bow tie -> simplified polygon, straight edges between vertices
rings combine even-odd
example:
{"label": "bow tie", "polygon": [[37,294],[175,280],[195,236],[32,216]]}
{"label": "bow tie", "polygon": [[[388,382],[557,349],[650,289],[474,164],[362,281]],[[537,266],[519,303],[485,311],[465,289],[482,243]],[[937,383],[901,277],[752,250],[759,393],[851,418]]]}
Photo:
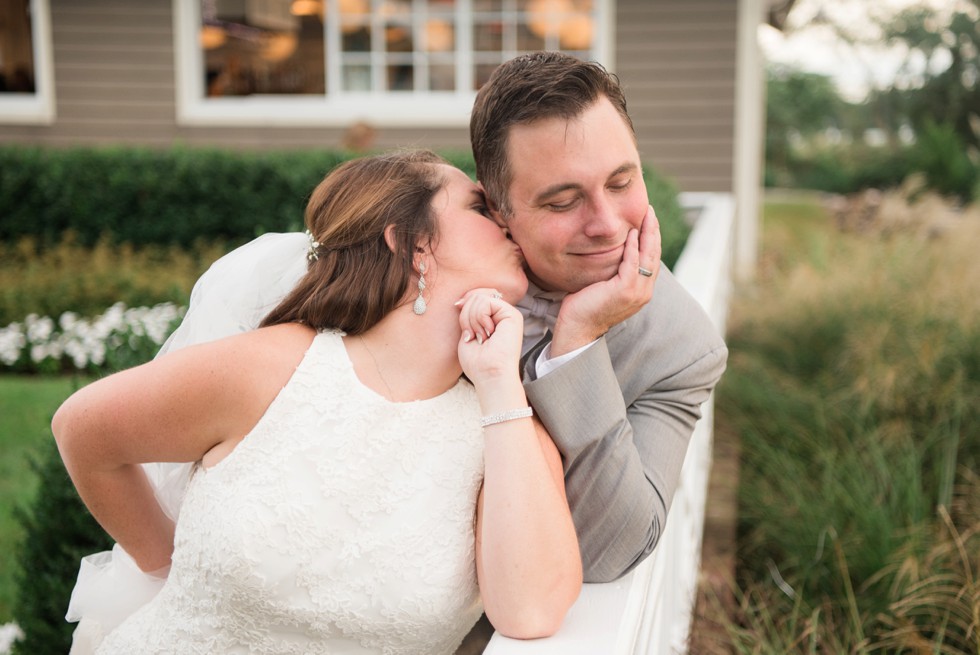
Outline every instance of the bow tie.
{"label": "bow tie", "polygon": [[527,293],[522,300],[518,302],[516,306],[524,316],[526,321],[534,322],[538,321],[543,322],[547,329],[553,330],[565,293],[561,292],[548,292],[542,290],[531,284]]}

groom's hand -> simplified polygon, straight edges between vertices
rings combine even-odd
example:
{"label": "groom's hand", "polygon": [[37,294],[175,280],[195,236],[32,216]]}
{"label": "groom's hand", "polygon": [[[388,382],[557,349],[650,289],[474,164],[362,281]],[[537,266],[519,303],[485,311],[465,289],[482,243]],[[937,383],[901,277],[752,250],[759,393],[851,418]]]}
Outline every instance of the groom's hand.
{"label": "groom's hand", "polygon": [[[660,269],[661,239],[659,223],[651,205],[645,215],[639,230],[632,229],[627,238],[621,263],[616,275],[611,279],[595,283],[565,297],[558,316],[551,345],[551,356],[556,357],[585,346],[605,334],[610,328],[635,314],[651,299],[656,279]],[[640,267],[652,272],[651,276],[640,275]]]}

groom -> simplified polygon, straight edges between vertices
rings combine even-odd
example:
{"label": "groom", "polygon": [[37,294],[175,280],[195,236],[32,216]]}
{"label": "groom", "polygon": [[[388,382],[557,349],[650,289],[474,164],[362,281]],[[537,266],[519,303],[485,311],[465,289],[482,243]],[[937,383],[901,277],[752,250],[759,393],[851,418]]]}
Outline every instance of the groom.
{"label": "groom", "polygon": [[519,307],[525,316],[525,387],[528,398],[562,454],[567,495],[580,543],[586,582],[612,581],[629,571],[653,551],[662,533],[700,407],[726,368],[727,349],[707,315],[661,263],[659,226],[647,198],[635,137],[619,81],[600,66],[558,52],[541,52],[518,57],[499,66],[477,95],[469,125],[477,172],[495,216],[525,252],[531,288]]}

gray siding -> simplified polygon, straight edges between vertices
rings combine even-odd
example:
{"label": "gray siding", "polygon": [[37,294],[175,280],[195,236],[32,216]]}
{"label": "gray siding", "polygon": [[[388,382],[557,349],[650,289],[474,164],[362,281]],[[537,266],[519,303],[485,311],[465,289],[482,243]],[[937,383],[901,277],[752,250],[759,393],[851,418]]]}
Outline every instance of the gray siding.
{"label": "gray siding", "polygon": [[617,5],[616,70],[626,91],[630,113],[634,123],[643,159],[673,178],[684,191],[731,191],[733,183],[733,155],[737,0],[619,0]]}
{"label": "gray siding", "polygon": [[[57,111],[56,123],[46,126],[0,125],[0,142],[53,146],[127,144],[165,147],[175,143],[254,149],[336,147],[344,136],[341,128],[299,127],[189,127],[176,125],[172,6],[170,0],[156,0],[136,3],[123,0],[50,0]],[[616,70],[624,84],[644,159],[674,178],[682,190],[731,190],[735,63],[735,0],[619,0],[617,7]],[[468,150],[468,132],[463,128],[383,129],[378,130],[376,147],[411,145]]]}

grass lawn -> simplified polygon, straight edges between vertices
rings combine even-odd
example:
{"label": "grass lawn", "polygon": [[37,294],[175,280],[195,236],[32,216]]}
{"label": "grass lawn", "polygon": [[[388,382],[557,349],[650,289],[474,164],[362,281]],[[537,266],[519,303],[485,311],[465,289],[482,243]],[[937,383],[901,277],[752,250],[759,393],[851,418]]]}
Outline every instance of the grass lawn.
{"label": "grass lawn", "polygon": [[11,620],[15,593],[13,575],[16,566],[17,548],[23,533],[14,515],[16,507],[27,507],[34,497],[36,490],[36,476],[30,465],[30,458],[37,454],[45,441],[52,438],[50,432],[50,419],[59,405],[82,382],[80,377],[57,377],[0,375],[0,625]]}

